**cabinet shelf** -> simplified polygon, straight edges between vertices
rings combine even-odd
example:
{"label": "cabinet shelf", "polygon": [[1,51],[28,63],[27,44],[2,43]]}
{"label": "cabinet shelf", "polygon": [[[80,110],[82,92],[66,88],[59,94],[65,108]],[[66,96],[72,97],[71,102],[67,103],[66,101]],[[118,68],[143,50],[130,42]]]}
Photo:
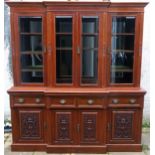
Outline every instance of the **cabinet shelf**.
{"label": "cabinet shelf", "polygon": [[62,47],[63,48],[57,47],[56,50],[64,50],[62,51],[67,50],[72,50],[72,48],[68,48]]}
{"label": "cabinet shelf", "polygon": [[56,32],[56,35],[72,35],[72,32]]}
{"label": "cabinet shelf", "polygon": [[38,32],[20,32],[21,35],[42,35],[42,33]]}
{"label": "cabinet shelf", "polygon": [[44,51],[23,51],[22,50],[21,55],[24,54],[22,55],[27,54],[31,54],[29,55],[34,54],[41,54],[42,56],[43,52]]}
{"label": "cabinet shelf", "polygon": [[116,52],[116,53],[119,52],[132,53],[134,53],[134,50],[129,50],[119,49],[115,49],[111,51],[113,52],[111,53]]}
{"label": "cabinet shelf", "polygon": [[136,35],[133,33],[112,33],[113,36],[118,35]]}
{"label": "cabinet shelf", "polygon": [[97,36],[99,34],[97,33],[82,33],[83,36]]}

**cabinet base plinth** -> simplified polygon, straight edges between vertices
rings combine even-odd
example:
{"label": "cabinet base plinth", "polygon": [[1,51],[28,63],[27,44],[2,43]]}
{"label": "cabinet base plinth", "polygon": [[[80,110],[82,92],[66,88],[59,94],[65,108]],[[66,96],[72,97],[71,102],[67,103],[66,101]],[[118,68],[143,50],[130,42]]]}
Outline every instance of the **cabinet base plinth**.
{"label": "cabinet base plinth", "polygon": [[55,145],[37,144],[12,144],[11,147],[11,151],[22,151],[26,152],[39,151],[43,151],[49,153],[98,153],[115,152],[141,152],[142,150],[142,145],[140,144],[115,144],[99,145],[84,145],[86,146],[78,145]]}
{"label": "cabinet base plinth", "polygon": [[64,145],[60,146],[61,145],[57,146],[59,145],[48,145],[47,148],[47,153],[106,153],[107,149],[107,147],[102,145],[103,146],[93,145],[84,145],[86,146],[78,145],[66,145],[68,146]]}
{"label": "cabinet base plinth", "polygon": [[107,144],[107,151],[110,152],[116,152],[114,151],[119,152],[141,152],[142,150],[142,145],[140,144]]}
{"label": "cabinet base plinth", "polygon": [[46,144],[32,144],[30,143],[26,144],[28,143],[21,144],[17,143],[19,144],[12,144],[11,147],[11,151],[22,151],[26,152],[41,151],[46,151]]}

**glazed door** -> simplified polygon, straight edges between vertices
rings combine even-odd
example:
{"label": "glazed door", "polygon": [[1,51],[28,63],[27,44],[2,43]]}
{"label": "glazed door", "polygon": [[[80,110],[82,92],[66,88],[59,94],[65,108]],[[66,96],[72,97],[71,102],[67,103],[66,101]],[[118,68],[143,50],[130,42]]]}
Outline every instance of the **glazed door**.
{"label": "glazed door", "polygon": [[137,137],[138,139],[140,135],[139,135],[141,128],[141,120],[138,120],[139,116],[139,110],[133,109],[111,109],[109,115],[108,127],[109,143],[136,143],[137,141]]}
{"label": "glazed door", "polygon": [[[122,85],[120,86],[127,85],[134,85],[136,82],[136,70],[139,59],[139,56],[138,51],[139,53],[138,36],[139,31],[138,28],[138,20],[137,15],[131,14],[126,15],[122,14],[110,14],[109,17],[108,21],[109,25],[109,33],[110,31],[109,40],[109,46],[108,50],[109,54],[109,68],[108,83],[111,85],[115,86]],[[137,61],[135,61],[135,56],[137,59]]]}
{"label": "glazed door", "polygon": [[[54,69],[53,80],[53,84],[56,86],[74,86],[75,84],[75,60],[76,60],[75,55],[75,50],[76,36],[74,35],[78,35],[76,33],[75,27],[76,27],[75,21],[76,23],[76,17],[74,13],[56,13],[52,12],[51,14],[52,16],[51,18],[53,22],[52,22],[50,26],[52,27],[52,36],[51,40],[53,55],[54,56],[52,60],[53,62],[52,64]],[[49,71],[50,73],[51,71],[51,67]]]}
{"label": "glazed door", "polygon": [[45,56],[46,48],[44,48],[46,43],[45,42],[45,27],[44,25],[45,19],[43,14],[39,14],[36,13],[32,14],[16,14],[15,19],[15,23],[17,23],[15,30],[15,38],[13,41],[13,46],[15,46],[15,55],[13,51],[13,57],[16,70],[14,70],[15,79],[15,83],[23,85],[43,85],[46,83],[45,68]]}
{"label": "glazed door", "polygon": [[98,86],[101,84],[101,80],[100,76],[102,73],[101,66],[103,65],[99,65],[101,62],[99,58],[101,53],[100,42],[102,31],[101,27],[100,26],[102,19],[100,14],[94,13],[89,14],[91,13],[83,14],[81,13],[80,12],[78,22],[79,20],[78,26],[79,28],[77,50],[78,61],[78,65],[77,67],[79,72],[78,74],[79,78],[78,76],[79,85],[82,86]]}
{"label": "glazed door", "polygon": [[105,124],[103,117],[103,111],[101,110],[94,110],[96,111],[88,110],[80,110],[79,113],[79,118],[80,118],[78,126],[77,125],[79,136],[79,143],[82,144],[87,144],[91,145],[92,144],[102,144],[102,142],[104,142]]}

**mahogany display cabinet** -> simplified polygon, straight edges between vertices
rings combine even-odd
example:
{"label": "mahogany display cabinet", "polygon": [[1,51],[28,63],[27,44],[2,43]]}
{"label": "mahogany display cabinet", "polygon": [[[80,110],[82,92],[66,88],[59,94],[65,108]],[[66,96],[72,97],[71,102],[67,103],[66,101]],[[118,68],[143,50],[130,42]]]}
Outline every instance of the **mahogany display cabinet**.
{"label": "mahogany display cabinet", "polygon": [[47,1],[37,2],[21,2],[10,1],[6,2],[10,7],[11,29],[12,58],[14,86],[9,89],[12,125],[13,142],[11,146],[12,151],[44,151],[50,153],[104,153],[108,151],[142,151],[141,138],[141,134],[143,110],[143,103],[145,91],[140,88],[142,47],[142,40],[144,7],[148,4],[143,2],[116,3],[107,1],[99,2],[51,2]]}

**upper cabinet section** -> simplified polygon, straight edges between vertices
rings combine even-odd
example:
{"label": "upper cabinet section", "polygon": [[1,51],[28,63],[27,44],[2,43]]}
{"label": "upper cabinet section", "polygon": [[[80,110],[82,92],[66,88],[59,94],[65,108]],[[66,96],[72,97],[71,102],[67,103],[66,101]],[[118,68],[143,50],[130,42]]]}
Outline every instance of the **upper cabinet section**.
{"label": "upper cabinet section", "polygon": [[8,1],[7,3],[11,8],[11,34],[14,80],[15,86],[38,86],[61,87],[98,87],[102,88],[109,87],[120,87],[124,86],[131,87],[135,86],[139,87],[140,83],[141,58],[142,46],[143,16],[144,6],[148,3],[113,3],[108,1],[100,2],[18,2]]}

